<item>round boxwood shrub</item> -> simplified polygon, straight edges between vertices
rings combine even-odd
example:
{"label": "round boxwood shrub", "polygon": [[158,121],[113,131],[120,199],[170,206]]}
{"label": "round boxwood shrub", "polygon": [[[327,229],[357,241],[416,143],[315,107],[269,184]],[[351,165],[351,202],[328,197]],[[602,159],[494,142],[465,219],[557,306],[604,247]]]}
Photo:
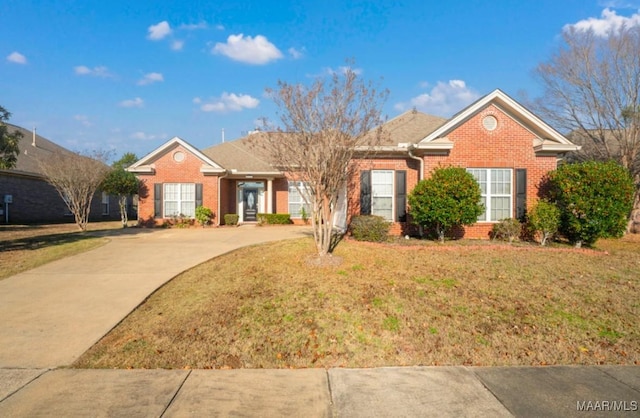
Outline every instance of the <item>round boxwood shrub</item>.
{"label": "round boxwood shrub", "polygon": [[380,216],[370,215],[363,215],[359,216],[354,216],[351,221],[350,228],[351,236],[355,239],[360,241],[379,242],[383,242],[387,240],[390,226],[390,223]]}
{"label": "round boxwood shrub", "polygon": [[539,233],[541,240],[540,245],[544,246],[548,240],[552,238],[558,231],[560,223],[560,211],[556,205],[544,200],[539,200],[529,212],[527,218],[528,229],[534,233]]}
{"label": "round boxwood shrub", "polygon": [[589,161],[583,163],[563,165],[549,175],[551,199],[557,204],[561,214],[560,232],[577,246],[593,244],[598,238],[621,237],[626,229],[628,216],[632,208],[634,192],[634,183],[629,171],[615,162],[601,162]]}
{"label": "round boxwood shrub", "polygon": [[429,178],[420,181],[408,197],[411,215],[415,223],[421,226],[435,229],[440,241],[444,241],[445,234],[451,227],[475,224],[478,217],[484,210],[480,202],[481,196],[481,189],[474,177],[463,168],[457,167],[436,168]]}

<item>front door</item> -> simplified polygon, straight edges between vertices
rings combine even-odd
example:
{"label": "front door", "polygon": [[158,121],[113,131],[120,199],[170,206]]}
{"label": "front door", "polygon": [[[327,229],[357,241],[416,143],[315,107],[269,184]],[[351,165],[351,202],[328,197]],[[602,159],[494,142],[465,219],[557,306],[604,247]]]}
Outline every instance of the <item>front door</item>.
{"label": "front door", "polygon": [[258,190],[254,188],[244,188],[243,191],[243,222],[253,222],[257,221],[258,194]]}

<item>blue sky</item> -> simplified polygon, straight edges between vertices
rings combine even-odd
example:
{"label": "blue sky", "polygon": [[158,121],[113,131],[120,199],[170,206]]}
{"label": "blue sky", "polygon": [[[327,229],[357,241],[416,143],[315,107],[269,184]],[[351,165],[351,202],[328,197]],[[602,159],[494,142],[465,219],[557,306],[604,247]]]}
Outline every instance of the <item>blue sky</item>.
{"label": "blue sky", "polygon": [[238,138],[256,127],[260,117],[275,119],[275,106],[264,94],[265,88],[277,86],[277,80],[308,84],[316,77],[339,69],[350,58],[364,78],[377,81],[391,92],[382,112],[390,118],[414,107],[427,113],[448,117],[481,96],[497,88],[516,98],[541,94],[531,71],[557,47],[562,31],[571,25],[599,30],[622,23],[640,24],[640,0],[562,0],[427,1],[423,0],[389,1],[184,1],[4,0],[0,17],[0,104],[13,114],[10,122],[30,129],[36,127],[39,134],[73,150],[113,149],[116,157],[131,151],[141,157],[176,135],[201,148],[221,142],[223,128],[227,140]]}

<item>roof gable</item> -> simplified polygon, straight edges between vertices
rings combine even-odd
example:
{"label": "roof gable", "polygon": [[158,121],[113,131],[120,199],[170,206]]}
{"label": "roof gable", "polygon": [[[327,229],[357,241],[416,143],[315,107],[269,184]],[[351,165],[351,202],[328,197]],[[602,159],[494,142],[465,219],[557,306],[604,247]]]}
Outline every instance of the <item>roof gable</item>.
{"label": "roof gable", "polygon": [[[491,104],[499,108],[535,135],[536,139],[533,145],[536,152],[560,152],[575,151],[579,148],[554,129],[540,119],[531,112],[500,90],[496,90],[481,98],[458,113],[441,126],[423,138],[416,146],[420,149],[429,149],[438,144],[448,142],[447,135],[462,124]],[[450,147],[454,144],[450,143]]]}
{"label": "roof gable", "polygon": [[150,153],[143,157],[127,169],[129,171],[142,174],[151,174],[155,172],[154,168],[152,165],[156,160],[178,146],[181,146],[197,158],[202,161],[202,166],[200,170],[203,173],[224,173],[226,170],[196,148],[182,139],[176,136],[171,139]]}

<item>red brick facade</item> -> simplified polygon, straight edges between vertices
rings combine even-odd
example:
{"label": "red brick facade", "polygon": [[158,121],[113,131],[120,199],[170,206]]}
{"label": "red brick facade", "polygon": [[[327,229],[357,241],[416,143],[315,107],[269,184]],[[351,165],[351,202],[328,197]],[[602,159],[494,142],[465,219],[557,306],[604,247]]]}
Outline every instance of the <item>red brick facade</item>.
{"label": "red brick facade", "polygon": [[[453,166],[477,169],[508,169],[511,174],[511,205],[496,213],[495,217],[510,211],[509,217],[517,217],[516,211],[532,207],[539,197],[539,185],[546,174],[556,168],[558,156],[564,152],[575,149],[574,145],[501,92],[497,90],[462,111],[453,118],[422,133],[425,128],[421,125],[403,126],[405,136],[414,128],[412,142],[404,142],[403,136],[399,136],[395,145],[384,148],[369,159],[354,159],[351,167],[353,175],[347,186],[347,224],[353,216],[361,213],[361,172],[365,181],[371,170],[392,170],[394,174],[394,191],[393,220],[404,219],[403,190],[408,195],[420,179],[427,178],[436,167]],[[197,150],[177,137],[143,159],[134,170],[146,186],[146,192],[141,193],[139,204],[139,218],[142,222],[163,223],[162,214],[155,214],[155,184],[172,183],[191,183],[202,184],[202,204],[216,212],[216,223],[222,224],[226,213],[240,213],[241,204],[239,196],[244,183],[262,183],[244,186],[259,189],[263,197],[258,212],[289,213],[288,178],[280,177],[278,172],[251,172],[238,168],[218,166]],[[471,238],[487,238],[494,222],[479,222],[456,232],[456,235]],[[415,233],[417,229],[410,221],[410,213],[407,222],[394,222],[390,232],[397,234]],[[516,200],[517,173],[522,180]],[[176,160],[175,152],[182,152],[185,158]],[[526,183],[526,191],[522,189],[522,183]],[[202,167],[209,173],[203,175]],[[526,172],[526,182],[522,176]]]}
{"label": "red brick facade", "polygon": [[[202,205],[209,208],[215,212],[217,219],[218,203],[218,175],[204,174],[200,171],[203,161],[181,146],[179,145],[166,151],[154,161],[154,174],[138,174],[139,179],[144,183],[143,190],[140,194],[138,205],[138,221],[145,224],[162,224],[164,219],[156,214],[154,209],[155,189],[154,184],[175,183],[191,183],[202,184],[203,191],[202,195],[203,199]],[[175,152],[182,152],[184,156],[183,160],[179,162],[174,159]]]}

